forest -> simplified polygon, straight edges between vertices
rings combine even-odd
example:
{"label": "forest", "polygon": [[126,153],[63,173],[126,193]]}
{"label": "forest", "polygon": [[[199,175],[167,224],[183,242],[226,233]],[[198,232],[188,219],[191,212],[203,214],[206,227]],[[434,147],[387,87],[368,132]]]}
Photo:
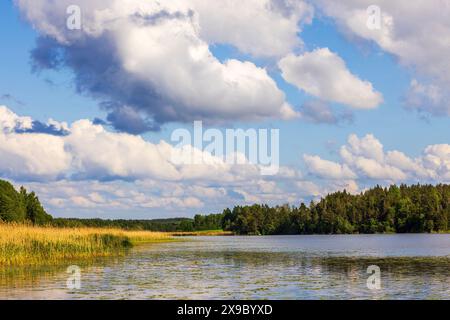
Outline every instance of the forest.
{"label": "forest", "polygon": [[227,208],[220,214],[197,215],[193,218],[180,218],[145,220],[116,220],[65,218],[53,218],[45,210],[34,192],[29,193],[22,186],[18,192],[9,182],[0,180],[0,221],[9,222],[30,222],[34,224],[68,228],[79,227],[118,228],[129,230],[162,231],[168,232],[187,231],[222,230],[244,235],[307,234],[343,234],[366,233],[425,233],[449,231],[450,207],[450,185],[443,184],[435,185],[405,185],[385,187],[377,186],[359,194],[351,194],[344,190],[330,194],[319,200],[308,204],[302,203],[298,206],[285,205],[272,207],[260,204],[244,206],[236,206],[232,209]]}
{"label": "forest", "polygon": [[450,229],[448,223],[450,216],[450,185],[441,184],[436,186],[428,185],[397,186],[393,185],[388,188],[377,186],[360,194],[353,195],[345,191],[337,192],[328,195],[317,202],[311,202],[308,206],[303,203],[296,208],[288,205],[273,207],[265,205],[239,206],[224,210],[222,224],[223,229],[239,234],[271,235],[276,234],[334,234],[373,233],[419,233],[446,232]]}

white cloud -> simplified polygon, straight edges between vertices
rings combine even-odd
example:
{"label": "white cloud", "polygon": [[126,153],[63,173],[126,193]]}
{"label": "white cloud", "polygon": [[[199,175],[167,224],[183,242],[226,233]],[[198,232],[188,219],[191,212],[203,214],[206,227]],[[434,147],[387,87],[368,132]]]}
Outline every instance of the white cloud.
{"label": "white cloud", "polygon": [[5,106],[0,106],[0,131],[7,133],[12,132],[18,129],[32,129],[32,117],[21,117],[17,115]]}
{"label": "white cloud", "polygon": [[412,159],[406,155],[402,152],[394,150],[396,151],[391,151],[387,152],[386,157],[386,163],[394,167],[398,168],[404,172],[408,172],[418,177],[427,178],[431,177],[435,179],[437,178],[432,171],[425,169],[422,165],[420,160],[416,160]]}
{"label": "white cloud", "polygon": [[316,156],[306,155],[306,153],[303,157],[304,161],[310,172],[322,178],[343,180],[348,179],[354,179],[358,176],[345,164],[343,165],[330,161],[321,159],[320,157]]}
{"label": "white cloud", "polygon": [[436,178],[442,181],[450,182],[450,145],[446,144],[435,145],[429,146],[425,149],[422,158],[422,162],[424,167],[428,170],[432,170],[435,174],[433,174]]}
{"label": "white cloud", "polygon": [[[283,52],[291,48],[292,34],[297,30],[296,23],[305,10],[305,5],[291,5],[297,10],[282,20],[283,15],[256,1],[246,4],[242,11],[235,11],[241,24],[235,25],[226,18],[237,2],[226,1],[217,15],[222,15],[225,31],[218,29],[211,30],[210,18],[200,13],[206,21],[203,26],[195,9],[204,10],[209,4],[197,2],[181,1],[103,1],[82,0],[76,3],[81,7],[83,20],[82,31],[67,30],[65,10],[72,0],[63,0],[53,3],[42,0],[16,0],[17,4],[27,19],[44,35],[56,40],[57,44],[46,42],[42,50],[60,48],[67,53],[64,63],[75,71],[77,85],[95,97],[109,102],[110,119],[118,121],[117,114],[126,107],[135,109],[137,113],[161,123],[172,121],[190,121],[200,119],[214,121],[247,120],[256,121],[269,118],[280,118],[287,119],[295,117],[296,113],[285,100],[285,96],[264,68],[257,67],[253,62],[232,59],[221,62],[211,53],[208,42],[203,39],[201,31],[218,41],[228,41],[245,50],[251,50],[243,44],[255,33],[259,34],[255,41],[268,37],[259,30],[268,26],[262,23],[274,15],[280,19],[280,31],[277,35],[288,34],[285,39],[280,39],[280,47],[273,50]],[[252,26],[254,21],[246,21],[247,14],[254,9],[264,13],[260,27]],[[229,30],[241,29],[242,38],[225,39],[221,36]],[[268,44],[263,44],[252,53],[267,52]],[[75,63],[80,60],[88,59],[81,65]],[[121,124],[120,128],[128,127]]]}
{"label": "white cloud", "polygon": [[[412,5],[411,1],[403,0],[392,1],[388,0],[380,0],[375,3],[370,0],[345,0],[341,1],[319,0],[315,4],[322,9],[326,15],[333,17],[339,25],[347,34],[375,42],[383,50],[396,56],[403,65],[410,67],[420,75],[431,80],[431,86],[439,86],[444,93],[450,84],[450,58],[450,30],[450,4],[446,1],[415,1]],[[381,10],[381,29],[369,29],[366,25],[368,18],[366,10],[369,6],[376,4]],[[449,115],[450,105],[447,98],[431,108],[425,105],[420,108],[425,111],[429,110],[434,114]]]}
{"label": "white cloud", "polygon": [[140,137],[122,133],[115,133],[106,131],[102,126],[94,125],[89,120],[81,120],[74,123],[71,127],[70,135],[64,138],[65,149],[72,154],[73,158],[72,167],[76,170],[77,174],[89,178],[95,178],[104,179],[109,177],[128,178],[153,177],[163,179],[178,179],[179,173],[174,166],[168,160],[172,147],[163,141],[158,144],[154,144],[147,142]]}
{"label": "white cloud", "polygon": [[257,56],[284,56],[303,45],[297,34],[301,31],[300,24],[311,22],[313,11],[312,7],[304,1],[298,0],[249,0],[245,1],[235,0],[223,0],[219,2],[199,0],[190,0],[188,1],[199,15],[200,31],[201,36],[210,43],[223,43],[232,44],[242,52]]}
{"label": "white cloud", "polygon": [[70,168],[71,156],[64,151],[64,143],[61,138],[54,136],[43,134],[15,134],[5,135],[0,133],[0,172],[7,176],[28,178],[29,179],[38,178],[53,179]]}
{"label": "white cloud", "polygon": [[360,138],[353,134],[348,137],[347,144],[341,147],[340,154],[342,160],[341,164],[322,159],[317,156],[304,155],[304,159],[310,173],[325,179],[351,180],[369,180],[372,184],[376,181],[384,181],[388,183],[428,182],[433,183],[448,183],[450,178],[450,145],[445,144],[439,145],[432,145],[425,148],[421,156],[416,158],[412,158],[399,151],[395,150],[384,152],[383,147],[380,141],[370,134]]}
{"label": "white cloud", "polygon": [[314,96],[327,101],[341,103],[355,108],[366,109],[376,108],[383,100],[382,95],[374,90],[371,83],[360,79],[348,70],[344,61],[336,54],[332,52],[327,48],[322,48],[296,56],[292,54],[280,60],[279,65],[284,79],[288,82],[296,86],[300,89]]}
{"label": "white cloud", "polygon": [[362,138],[358,138],[358,135],[353,134],[348,137],[348,145],[342,148],[341,153],[342,155],[342,150],[352,155],[360,156],[371,159],[374,159],[379,162],[382,162],[384,158],[383,146],[379,140],[375,138],[371,133],[367,135]]}
{"label": "white cloud", "polygon": [[78,181],[60,180],[50,184],[43,182],[27,183],[26,187],[36,191],[46,206],[48,206],[50,211],[58,216],[73,212],[81,211],[81,213],[88,213],[92,214],[103,213],[113,210],[113,215],[118,213],[115,211],[126,210],[133,210],[136,212],[144,213],[151,209],[180,210],[178,209],[186,210],[197,209],[203,207],[204,203],[200,198],[202,194],[197,194],[187,186],[180,195],[172,190],[180,188],[179,184],[170,182],[159,182],[155,180],[148,180],[143,184],[139,181],[135,183],[120,181],[99,182],[97,181]]}
{"label": "white cloud", "polygon": [[35,133],[30,133],[16,134],[15,130],[32,129],[32,119],[28,117],[20,117],[4,106],[0,106],[0,172],[4,175],[12,177],[26,177],[30,179],[37,178],[53,179],[59,176],[63,172],[70,168],[71,159],[71,155],[65,152],[64,147],[64,143],[60,137],[47,134]]}
{"label": "white cloud", "polygon": [[[126,180],[153,179],[172,181],[185,180],[227,182],[244,181],[260,177],[260,169],[258,165],[249,163],[243,154],[236,154],[244,161],[230,164],[223,157],[215,156],[208,152],[196,149],[189,145],[183,149],[177,148],[164,141],[157,143],[152,143],[145,140],[140,136],[123,133],[111,132],[101,125],[96,125],[88,120],[79,120],[67,127],[67,132],[63,135],[55,135],[43,133],[26,133],[0,129],[0,172],[3,176],[15,179],[30,180],[56,180],[68,178],[80,180],[93,179],[101,180],[122,179]],[[1,114],[0,123],[9,123],[4,128],[15,126],[20,119],[32,120],[25,117],[19,117],[8,109],[4,108]],[[295,177],[295,172],[286,168],[281,168],[279,177],[284,178]],[[191,162],[183,162],[175,161],[187,154],[194,157]]]}

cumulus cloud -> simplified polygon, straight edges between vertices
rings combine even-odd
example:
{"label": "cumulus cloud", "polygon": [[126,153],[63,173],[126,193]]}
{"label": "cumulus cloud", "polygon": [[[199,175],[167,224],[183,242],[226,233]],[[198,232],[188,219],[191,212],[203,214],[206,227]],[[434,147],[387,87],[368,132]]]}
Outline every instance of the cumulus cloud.
{"label": "cumulus cloud", "polygon": [[123,217],[123,211],[127,212],[134,217],[142,216],[147,218],[151,216],[161,217],[162,212],[166,215],[178,216],[198,212],[218,212],[227,206],[257,203],[282,204],[287,202],[296,203],[301,199],[299,194],[294,190],[283,190],[275,181],[266,181],[259,177],[238,181],[224,181],[220,184],[216,181],[196,180],[194,184],[190,181],[171,181],[147,178],[143,180],[128,181],[120,180],[106,181],[88,180],[70,180],[62,179],[51,183],[43,182],[26,182],[26,187],[36,191],[45,205],[49,208],[50,212],[58,216],[70,216],[74,214],[78,216],[103,217]]}
{"label": "cumulus cloud", "polygon": [[[204,203],[201,198],[205,196],[200,193],[196,193],[187,186],[182,189],[178,183],[168,182],[160,182],[153,180],[131,182],[117,181],[102,182],[94,181],[78,181],[60,180],[50,184],[42,182],[33,182],[26,185],[30,189],[35,190],[52,213],[58,216],[69,216],[74,212],[83,216],[97,217],[101,216],[109,218],[114,217],[121,218],[124,210],[131,211],[136,215],[140,214],[144,215],[155,214],[163,207],[166,213],[174,212],[183,213],[203,207]],[[205,192],[213,192],[217,189],[204,187]]]}
{"label": "cumulus cloud", "polygon": [[353,179],[357,178],[356,174],[345,164],[341,164],[326,160],[324,160],[317,156],[313,156],[305,154],[303,157],[306,166],[308,167],[309,171],[317,175],[322,178],[335,179],[341,179],[339,180],[348,179]]}
{"label": "cumulus cloud", "polygon": [[348,70],[344,61],[336,54],[332,52],[327,48],[322,48],[296,56],[292,54],[280,60],[279,65],[284,79],[307,93],[324,100],[344,104],[354,108],[365,109],[369,109],[377,107],[383,100],[382,95],[374,90],[371,83],[360,79]]}
{"label": "cumulus cloud", "polygon": [[[104,126],[85,119],[76,121],[70,125],[54,123],[53,126],[63,127],[67,133],[63,135],[56,135],[46,132],[36,133],[29,132],[27,128],[32,128],[34,121],[29,117],[20,117],[5,107],[1,107],[0,112],[0,152],[2,156],[0,160],[0,172],[2,176],[15,179],[32,180],[56,180],[65,179],[86,180],[90,179],[103,180],[121,180],[156,179],[170,181],[179,181],[184,180],[232,182],[247,180],[260,176],[260,167],[256,164],[252,164],[240,153],[235,154],[243,161],[230,164],[222,157],[195,148],[190,145],[178,148],[164,141],[153,143],[144,140],[142,136],[108,131]],[[294,177],[292,171],[281,167],[279,177]],[[187,156],[192,157],[191,162],[178,161]]]}
{"label": "cumulus cloud", "polygon": [[413,182],[423,182],[448,183],[450,178],[450,145],[446,144],[438,145],[433,145],[426,147],[420,157],[412,158],[399,151],[395,150],[385,152],[383,146],[380,141],[370,134],[360,138],[353,134],[348,137],[347,144],[341,147],[340,151],[341,163],[337,163],[322,159],[317,156],[304,155],[304,160],[309,172],[323,179],[354,179],[376,181],[385,181],[390,183]]}
{"label": "cumulus cloud", "polygon": [[[450,58],[450,45],[449,39],[450,21],[448,17],[450,13],[450,6],[447,1],[417,1],[412,5],[410,1],[402,0],[396,1],[382,0],[375,3],[370,0],[346,0],[342,1],[320,0],[315,3],[325,14],[335,19],[342,30],[349,35],[375,42],[381,49],[396,56],[403,65],[410,67],[423,77],[429,79],[427,86],[440,87],[444,93],[450,84]],[[450,105],[445,98],[437,104],[421,104],[420,109],[416,103],[420,101],[413,97],[411,98],[416,100],[412,107],[438,115],[449,115]],[[371,29],[367,27],[368,14],[366,10],[369,6],[375,4],[380,7],[381,13],[381,29]]]}
{"label": "cumulus cloud", "polygon": [[[248,32],[242,39],[224,39],[218,30],[208,31],[211,27],[210,18],[201,13],[206,5],[196,1],[144,2],[136,0],[128,1],[76,1],[82,12],[82,30],[69,30],[66,26],[66,8],[74,2],[65,0],[52,3],[42,0],[15,0],[25,18],[43,35],[32,55],[36,68],[49,68],[68,67],[74,71],[77,90],[99,99],[109,113],[108,121],[119,130],[134,134],[160,128],[152,122],[159,124],[171,121],[190,121],[198,119],[213,121],[247,120],[256,121],[269,118],[292,118],[297,114],[285,100],[285,96],[264,68],[257,67],[253,62],[232,59],[221,62],[211,53],[208,42],[202,38],[202,31],[218,42],[230,42],[240,48],[244,46],[244,40],[254,33],[260,33],[258,40],[266,36],[246,22],[241,26],[235,26],[223,17],[224,28],[243,27],[241,34]],[[280,48],[275,51],[284,51],[291,47],[292,33],[297,31],[297,21],[306,9],[299,5],[291,5],[298,9],[284,18],[287,24],[281,22],[280,34],[288,33],[287,40],[281,40]],[[258,0],[245,5],[247,10],[237,10],[235,14],[243,13],[243,23],[247,14],[254,7],[265,14],[263,22],[273,15],[285,16],[265,3],[263,7]],[[222,10],[224,15],[237,5],[231,0],[223,3]],[[267,45],[262,45],[257,51],[267,50]],[[201,25],[201,16],[207,20]],[[128,124],[131,120],[139,125]]]}
{"label": "cumulus cloud", "polygon": [[57,177],[70,168],[71,159],[70,155],[64,152],[64,143],[60,137],[43,134],[9,134],[7,135],[0,133],[0,170],[2,176],[26,179],[52,179]]}

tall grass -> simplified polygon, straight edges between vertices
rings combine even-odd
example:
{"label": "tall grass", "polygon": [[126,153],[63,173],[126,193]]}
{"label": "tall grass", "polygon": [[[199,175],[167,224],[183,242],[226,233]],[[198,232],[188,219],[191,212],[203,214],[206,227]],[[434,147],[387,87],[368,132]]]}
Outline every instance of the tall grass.
{"label": "tall grass", "polygon": [[122,253],[134,243],[149,242],[158,242],[171,240],[171,234],[159,232],[135,231],[127,231],[115,229],[85,228],[65,228],[43,227],[21,224],[8,224],[0,223],[0,266],[27,265],[52,264],[67,260],[97,257],[114,255]]}

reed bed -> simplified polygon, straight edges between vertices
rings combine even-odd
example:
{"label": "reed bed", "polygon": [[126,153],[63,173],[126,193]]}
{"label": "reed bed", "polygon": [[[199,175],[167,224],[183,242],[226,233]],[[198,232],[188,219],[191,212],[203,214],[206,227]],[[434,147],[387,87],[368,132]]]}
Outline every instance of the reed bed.
{"label": "reed bed", "polygon": [[158,232],[136,231],[126,231],[117,229],[95,228],[68,228],[40,227],[23,224],[10,224],[0,223],[0,266],[27,265],[53,264],[72,259],[79,259],[108,256],[120,254],[135,243],[150,242],[162,242],[172,240],[172,235],[168,233]]}

